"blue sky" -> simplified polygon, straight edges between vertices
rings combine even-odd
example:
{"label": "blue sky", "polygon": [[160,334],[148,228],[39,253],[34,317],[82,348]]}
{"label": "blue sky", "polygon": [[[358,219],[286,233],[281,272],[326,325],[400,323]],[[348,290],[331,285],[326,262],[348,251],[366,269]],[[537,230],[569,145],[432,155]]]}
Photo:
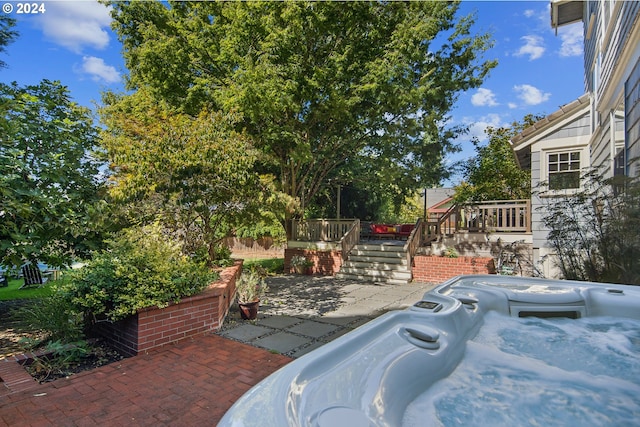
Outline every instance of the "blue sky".
{"label": "blue sky", "polygon": [[[451,124],[470,125],[470,133],[458,141],[464,151],[449,158],[449,162],[473,156],[474,152],[470,139],[474,136],[484,140],[484,129],[488,126],[504,126],[529,114],[549,114],[583,94],[582,25],[575,24],[560,28],[557,35],[550,27],[549,1],[480,1],[464,0],[460,12],[465,15],[472,12],[477,13],[476,32],[491,32],[496,45],[486,53],[485,59],[498,59],[498,64],[481,88],[461,94],[451,116]],[[38,14],[17,14],[17,2],[5,1],[14,7],[10,15],[18,20],[19,38],[9,46],[3,58],[9,67],[0,71],[0,81],[7,82],[16,81],[22,85],[38,83],[42,79],[59,80],[70,89],[71,95],[79,104],[92,108],[104,89],[122,90],[122,77],[126,72],[121,55],[121,45],[109,27],[110,17],[106,7],[92,0],[44,1],[46,12]]]}

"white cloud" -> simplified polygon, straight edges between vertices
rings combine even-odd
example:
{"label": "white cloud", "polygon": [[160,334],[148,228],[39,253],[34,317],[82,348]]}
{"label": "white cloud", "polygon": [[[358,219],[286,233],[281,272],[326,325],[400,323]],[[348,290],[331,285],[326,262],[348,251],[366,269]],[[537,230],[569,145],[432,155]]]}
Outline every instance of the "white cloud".
{"label": "white cloud", "polygon": [[502,117],[498,114],[489,114],[481,117],[466,117],[462,119],[462,123],[468,127],[469,131],[468,133],[459,137],[457,142],[469,141],[473,139],[477,139],[481,142],[484,142],[488,139],[484,131],[489,127],[497,128],[507,126],[510,124],[504,121]]}
{"label": "white cloud", "polygon": [[44,35],[53,42],[66,48],[75,53],[81,53],[85,47],[100,49],[106,48],[109,42],[109,33],[105,30],[110,26],[111,19],[109,12],[109,8],[95,1],[85,1],[55,2],[47,2],[47,12],[34,18],[34,24],[41,29]]}
{"label": "white cloud", "polygon": [[561,57],[582,56],[583,50],[583,29],[582,25],[568,25],[570,26],[560,28],[559,35],[561,42],[561,47],[559,53]]}
{"label": "white cloud", "polygon": [[525,84],[514,86],[513,90],[517,93],[517,97],[521,100],[527,105],[537,105],[542,103],[546,101],[550,98],[551,94],[543,92],[539,89],[530,85]]}
{"label": "white cloud", "polygon": [[476,93],[472,95],[471,100],[472,105],[477,106],[495,106],[499,105],[496,100],[496,96],[491,90],[483,88],[479,88]]}
{"label": "white cloud", "polygon": [[510,109],[516,109],[518,107],[516,103],[510,102],[507,104]]}
{"label": "white cloud", "polygon": [[91,75],[91,76],[94,81],[104,81],[107,83],[115,83],[120,81],[120,75],[114,67],[106,64],[103,59],[91,56],[84,56],[81,69],[81,72]]}
{"label": "white cloud", "polygon": [[524,11],[524,16],[528,18],[534,17],[536,14],[536,12],[535,11],[531,9],[528,9]]}
{"label": "white cloud", "polygon": [[543,45],[543,41],[542,37],[534,35],[528,35],[520,38],[524,41],[524,45],[514,54],[517,56],[529,56],[529,60],[532,61],[538,59],[542,56],[545,51],[545,47]]}

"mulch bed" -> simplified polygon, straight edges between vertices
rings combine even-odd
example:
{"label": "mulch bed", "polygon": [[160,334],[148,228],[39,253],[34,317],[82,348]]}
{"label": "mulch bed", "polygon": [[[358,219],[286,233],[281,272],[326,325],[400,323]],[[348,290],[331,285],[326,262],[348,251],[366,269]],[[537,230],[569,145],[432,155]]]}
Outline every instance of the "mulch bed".
{"label": "mulch bed", "polygon": [[35,360],[30,360],[25,367],[28,373],[40,383],[51,382],[61,378],[67,378],[71,375],[90,370],[125,359],[126,358],[109,346],[102,340],[90,340],[87,353],[69,363],[59,363],[58,357],[45,355]]}
{"label": "mulch bed", "polygon": [[[88,341],[88,352],[80,358],[72,362],[63,364],[57,363],[54,358],[44,355],[34,360],[30,359],[24,368],[39,382],[50,382],[60,378],[65,378],[71,375],[92,369],[124,359],[124,357],[100,339],[93,339]],[[12,310],[24,307],[37,302],[37,300],[13,300],[9,301],[0,301],[0,359],[24,353],[27,351],[20,339],[39,340],[44,337],[41,332],[28,329],[19,319],[12,315]],[[28,349],[28,352],[36,352],[41,349]]]}

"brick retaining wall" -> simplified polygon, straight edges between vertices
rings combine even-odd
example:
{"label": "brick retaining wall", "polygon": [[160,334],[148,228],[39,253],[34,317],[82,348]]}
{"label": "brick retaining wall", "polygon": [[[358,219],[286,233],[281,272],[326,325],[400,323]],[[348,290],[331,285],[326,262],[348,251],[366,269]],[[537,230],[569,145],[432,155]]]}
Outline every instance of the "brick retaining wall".
{"label": "brick retaining wall", "polygon": [[171,304],[167,307],[162,309],[155,307],[148,308],[141,310],[135,315],[117,322],[100,322],[95,325],[94,332],[103,337],[115,348],[123,354],[131,356],[171,343],[219,329],[228,313],[235,291],[236,280],[240,277],[242,266],[242,260],[237,260],[233,266],[224,269],[220,274],[220,279],[210,284],[206,290],[199,294],[182,299],[179,303]]}
{"label": "brick retaining wall", "polygon": [[342,261],[341,251],[331,250],[322,250],[295,248],[286,248],[284,254],[284,268],[285,272],[293,273],[293,269],[290,263],[293,256],[298,255],[302,256],[313,262],[313,266],[308,269],[311,274],[329,275],[327,276],[335,275],[340,269]]}
{"label": "brick retaining wall", "polygon": [[437,256],[431,256],[419,255],[414,258],[414,264],[412,268],[413,280],[416,281],[440,283],[458,275],[473,274],[495,274],[494,260],[490,257],[462,257],[452,258]]}

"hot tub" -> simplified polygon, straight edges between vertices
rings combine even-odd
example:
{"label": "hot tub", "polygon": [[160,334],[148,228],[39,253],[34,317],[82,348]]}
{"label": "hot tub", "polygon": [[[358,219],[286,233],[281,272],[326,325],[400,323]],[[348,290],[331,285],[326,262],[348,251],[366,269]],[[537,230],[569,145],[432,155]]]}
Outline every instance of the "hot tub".
{"label": "hot tub", "polygon": [[422,300],[406,310],[390,312],[290,363],[258,384],[237,401],[220,422],[219,426],[310,426],[314,427],[500,425],[637,425],[640,415],[640,287],[581,282],[493,276],[459,276],[426,293]]}

